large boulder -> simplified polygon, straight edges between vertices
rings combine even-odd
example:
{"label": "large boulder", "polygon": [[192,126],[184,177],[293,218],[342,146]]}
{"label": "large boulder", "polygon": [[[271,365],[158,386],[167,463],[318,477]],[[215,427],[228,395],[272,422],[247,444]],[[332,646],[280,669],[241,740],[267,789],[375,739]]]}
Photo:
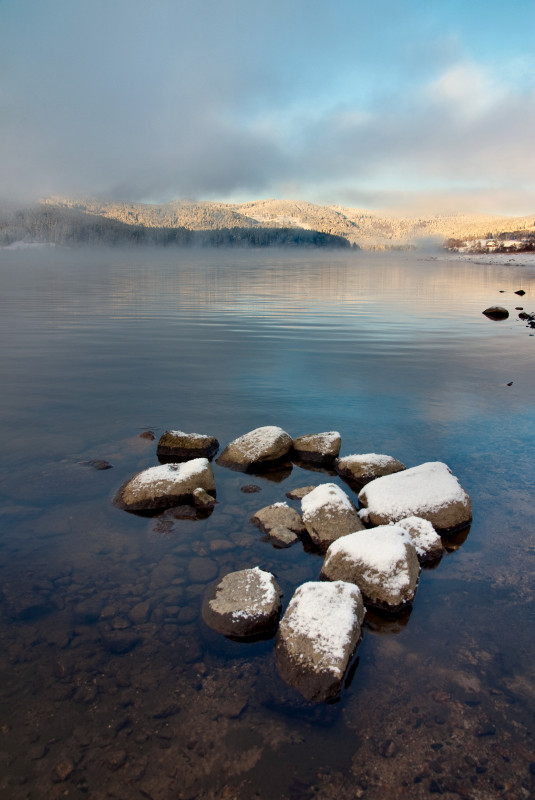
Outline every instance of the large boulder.
{"label": "large boulder", "polygon": [[180,460],[187,460],[201,457],[212,458],[219,448],[219,441],[213,436],[195,433],[187,433],[177,430],[171,430],[164,433],[160,438],[157,448],[157,456],[169,460],[173,459]]}
{"label": "large boulder", "polygon": [[429,521],[417,516],[410,516],[399,521],[395,524],[404,529],[409,536],[415,548],[420,563],[437,559],[441,557],[444,552],[444,548],[441,537],[437,533],[432,525]]}
{"label": "large boulder", "polygon": [[224,450],[218,458],[217,463],[223,466],[244,470],[256,467],[258,468],[265,467],[282,460],[289,452],[292,446],[292,440],[288,433],[276,426],[265,426],[253,430],[232,441]]}
{"label": "large boulder", "polygon": [[293,455],[298,460],[320,463],[332,462],[339,454],[341,443],[341,437],[338,431],[327,432],[314,434],[309,434],[298,437],[293,440]]}
{"label": "large boulder", "polygon": [[284,680],[299,691],[308,700],[322,701],[334,697],[340,690],[344,676],[361,634],[361,627],[365,613],[361,593],[357,586],[338,581],[333,583],[311,582],[303,584],[295,591],[279,627],[275,647],[277,666]]}
{"label": "large boulder", "polygon": [[454,531],[468,525],[472,518],[470,498],[446,464],[439,462],[428,462],[395,474],[377,478],[362,489],[358,496],[360,502],[367,510],[365,514],[372,525],[381,525],[397,521],[409,516],[417,516],[429,520],[435,529],[440,532]]}
{"label": "large boulder", "polygon": [[138,473],[125,483],[117,493],[114,500],[115,505],[128,511],[148,511],[177,506],[184,503],[193,504],[195,490],[200,488],[215,496],[215,483],[212,468],[207,458],[199,458],[179,464],[173,463],[149,468]]}
{"label": "large boulder", "polygon": [[393,611],[398,611],[412,602],[417,586],[420,568],[415,548],[404,529],[396,525],[386,525],[369,530],[359,531],[336,541],[328,549],[321,572],[321,577],[328,580],[349,582],[358,585],[367,603],[377,607]]}
{"label": "large boulder", "polygon": [[363,524],[353,504],[346,493],[337,485],[333,483],[326,483],[318,486],[301,499],[302,519],[313,542],[320,548],[326,548],[337,539],[364,528]]}
{"label": "large boulder", "polygon": [[280,616],[282,592],[272,574],[256,567],[227,574],[218,584],[212,587],[205,596],[202,612],[203,619],[209,627],[225,635],[240,638],[252,637],[271,632],[276,628]]}
{"label": "large boulder", "polygon": [[398,472],[406,469],[404,464],[391,456],[373,453],[368,453],[364,454],[353,454],[337,459],[334,466],[337,472],[344,477],[359,483],[366,483],[376,478]]}

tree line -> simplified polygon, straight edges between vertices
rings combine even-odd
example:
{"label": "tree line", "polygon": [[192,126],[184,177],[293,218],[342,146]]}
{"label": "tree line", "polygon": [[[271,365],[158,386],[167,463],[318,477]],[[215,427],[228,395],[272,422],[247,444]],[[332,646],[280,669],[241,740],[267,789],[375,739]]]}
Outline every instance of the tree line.
{"label": "tree line", "polygon": [[344,237],[312,230],[293,228],[235,227],[212,230],[191,230],[185,227],[151,227],[137,224],[133,225],[71,208],[63,208],[48,205],[34,208],[0,211],[0,246],[6,246],[16,242],[43,243],[70,246],[94,246],[98,245],[119,246],[190,246],[211,247],[240,246],[245,247],[294,246],[349,248],[350,244]]}

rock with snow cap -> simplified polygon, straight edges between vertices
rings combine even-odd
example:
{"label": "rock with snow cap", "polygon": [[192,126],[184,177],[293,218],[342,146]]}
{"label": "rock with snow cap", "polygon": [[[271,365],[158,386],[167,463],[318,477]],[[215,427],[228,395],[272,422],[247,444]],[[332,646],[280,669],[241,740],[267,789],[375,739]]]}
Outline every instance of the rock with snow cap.
{"label": "rock with snow cap", "polygon": [[437,559],[441,557],[444,552],[444,548],[441,537],[437,533],[432,525],[429,521],[417,516],[411,516],[403,519],[395,524],[402,527],[409,535],[415,548],[420,563]]}
{"label": "rock with snow cap", "polygon": [[114,500],[115,505],[128,511],[150,511],[194,502],[194,491],[199,488],[203,489],[208,493],[215,496],[215,483],[212,468],[207,458],[199,458],[179,464],[167,464],[146,469],[138,473],[125,483],[117,493]]}
{"label": "rock with snow cap", "polygon": [[460,529],[468,525],[472,518],[470,498],[446,464],[439,462],[428,462],[395,474],[377,478],[362,489],[358,495],[360,503],[367,509],[366,513],[371,525],[381,525],[397,521],[409,516],[417,516],[428,520],[438,532],[448,532]]}
{"label": "rock with snow cap", "polygon": [[324,701],[335,696],[339,693],[348,665],[361,635],[361,627],[365,612],[361,593],[358,587],[341,581],[331,583],[319,582],[308,582],[297,587],[279,627],[275,647],[277,666],[284,680],[299,691],[308,700]]}
{"label": "rock with snow cap", "polygon": [[336,541],[328,549],[321,572],[321,577],[328,580],[342,580],[358,585],[366,602],[371,605],[393,611],[398,611],[412,602],[417,586],[420,568],[415,548],[405,530],[397,525],[385,525],[369,530],[359,531]]}
{"label": "rock with snow cap", "polygon": [[256,525],[265,533],[269,534],[272,529],[278,527],[283,527],[295,532],[298,535],[305,533],[305,526],[300,516],[295,509],[290,508],[285,502],[279,502],[262,508],[251,518],[251,522]]}
{"label": "rock with snow cap", "polygon": [[405,465],[396,459],[387,455],[372,453],[354,454],[337,459],[334,466],[337,472],[343,476],[361,484],[366,483],[376,478],[405,470]]}
{"label": "rock with snow cap", "polygon": [[341,437],[338,431],[327,432],[314,434],[309,434],[298,437],[293,440],[293,454],[298,460],[309,461],[316,463],[322,463],[332,462],[339,454],[341,443]]}
{"label": "rock with snow cap", "polygon": [[218,458],[217,463],[223,466],[244,470],[267,467],[281,461],[290,451],[292,444],[292,440],[288,433],[276,426],[265,426],[253,430],[232,441],[224,450]]}
{"label": "rock with snow cap", "polygon": [[188,433],[178,430],[168,430],[160,437],[157,448],[157,456],[168,461],[172,459],[179,461],[192,459],[200,457],[212,458],[219,449],[219,442],[214,436],[195,433]]}
{"label": "rock with snow cap", "polygon": [[241,638],[252,637],[271,632],[276,628],[280,616],[282,592],[273,575],[257,567],[230,573],[208,591],[204,599],[202,611],[203,618],[208,626],[224,635]]}
{"label": "rock with snow cap", "polygon": [[337,539],[364,528],[363,524],[353,504],[346,493],[337,485],[333,483],[326,483],[318,486],[301,500],[302,518],[308,532],[314,544],[321,548],[326,548]]}

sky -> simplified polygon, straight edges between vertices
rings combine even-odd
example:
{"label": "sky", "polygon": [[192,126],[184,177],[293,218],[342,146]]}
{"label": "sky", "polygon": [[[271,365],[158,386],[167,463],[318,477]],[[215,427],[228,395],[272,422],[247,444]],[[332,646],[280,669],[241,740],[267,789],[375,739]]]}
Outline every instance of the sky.
{"label": "sky", "polygon": [[535,2],[527,0],[294,0],[0,0],[0,199],[23,202],[55,195],[157,203],[181,198],[238,202],[270,197],[412,213],[479,212],[521,215],[535,214]]}

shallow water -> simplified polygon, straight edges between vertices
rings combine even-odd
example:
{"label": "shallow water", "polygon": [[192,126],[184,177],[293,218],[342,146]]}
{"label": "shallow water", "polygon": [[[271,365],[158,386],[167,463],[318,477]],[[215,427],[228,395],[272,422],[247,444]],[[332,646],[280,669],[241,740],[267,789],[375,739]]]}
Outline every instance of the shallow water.
{"label": "shallow water", "polygon": [[[517,317],[516,305],[534,311],[535,272],[532,268],[443,262],[416,253],[391,256],[297,251],[113,252],[0,252],[1,507],[0,790],[8,798],[78,797],[105,798],[420,798],[434,793],[471,800],[532,797],[535,778],[534,569],[535,338]],[[296,466],[286,475],[249,476],[214,466],[219,504],[207,519],[144,518],[117,510],[111,501],[117,488],[136,471],[156,464],[156,442],[138,437],[142,431],[175,428],[217,435],[222,445],[251,428],[277,424],[293,435],[336,429],[342,434],[342,451],[390,453],[409,466],[431,460],[446,461],[471,496],[475,519],[470,529],[447,540],[448,551],[436,568],[423,570],[412,612],[394,621],[371,614],[339,702],[320,705],[306,703],[278,677],[270,641],[236,644],[207,629],[198,613],[207,584],[225,572],[256,564],[277,574],[285,606],[299,583],[317,578],[322,560],[299,545],[276,551],[249,521],[253,513],[299,486],[340,479]],[[490,322],[480,311],[498,303],[512,312],[506,322]],[[99,472],[80,462],[106,458],[114,468]],[[248,482],[262,487],[258,495],[240,492]]]}

